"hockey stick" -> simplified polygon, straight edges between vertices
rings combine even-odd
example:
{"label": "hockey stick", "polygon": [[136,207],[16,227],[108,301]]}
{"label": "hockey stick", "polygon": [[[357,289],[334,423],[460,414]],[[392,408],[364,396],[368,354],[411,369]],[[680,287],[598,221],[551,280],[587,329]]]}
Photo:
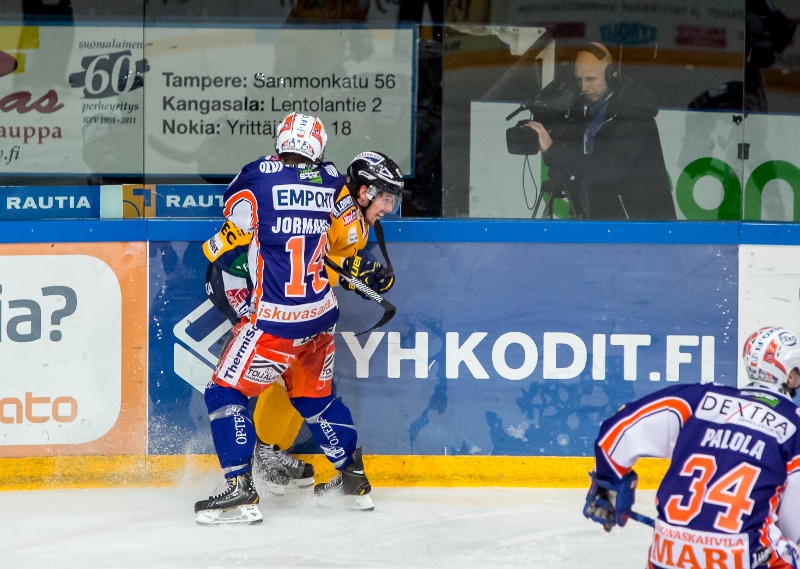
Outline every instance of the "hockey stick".
{"label": "hockey stick", "polygon": [[634,511],[631,511],[629,515],[630,518],[643,524],[654,528],[655,524],[654,519]]}
{"label": "hockey stick", "polygon": [[370,328],[355,335],[357,336],[365,334],[388,323],[394,316],[396,312],[396,307],[389,302],[359,279],[354,277],[346,272],[338,265],[325,256],[325,264],[338,274],[340,278],[351,284],[354,288],[372,300],[376,302],[384,309],[384,313],[379,321]]}
{"label": "hockey stick", "polygon": [[379,219],[374,222],[373,228],[375,233],[376,239],[382,254],[386,262],[386,271],[389,275],[393,274],[393,268],[387,252],[382,225],[380,219]]}

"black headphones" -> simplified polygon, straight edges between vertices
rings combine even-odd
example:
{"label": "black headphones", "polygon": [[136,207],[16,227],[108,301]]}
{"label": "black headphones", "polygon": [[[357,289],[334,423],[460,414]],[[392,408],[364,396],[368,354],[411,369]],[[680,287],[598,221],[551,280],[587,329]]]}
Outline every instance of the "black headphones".
{"label": "black headphones", "polygon": [[[612,57],[612,61],[605,69],[605,80],[609,90],[613,90],[618,86],[620,78],[620,65],[613,62],[613,55]],[[585,51],[593,55],[596,59],[601,60],[609,56],[611,51],[607,52],[595,45],[590,43],[580,47],[576,53],[576,58],[578,53]]]}

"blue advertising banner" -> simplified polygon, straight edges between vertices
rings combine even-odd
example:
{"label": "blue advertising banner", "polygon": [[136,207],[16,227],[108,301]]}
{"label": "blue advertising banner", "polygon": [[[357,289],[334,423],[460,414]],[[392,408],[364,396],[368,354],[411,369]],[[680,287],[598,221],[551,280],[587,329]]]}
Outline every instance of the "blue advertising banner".
{"label": "blue advertising banner", "polygon": [[[389,244],[398,282],[386,297],[399,308],[391,323],[365,336],[354,336],[380,319],[381,308],[349,292],[336,289],[342,314],[337,330],[336,391],[353,411],[361,443],[370,454],[583,456],[590,454],[599,423],[626,402],[677,382],[715,381],[735,386],[738,352],[736,332],[738,260],[736,245],[596,243],[461,243],[406,242]],[[229,326],[204,297],[205,262],[198,242],[151,242],[150,419],[149,453],[213,452],[202,393]],[[310,452],[315,445],[302,433],[299,451]]]}
{"label": "blue advertising banner", "polygon": [[0,191],[0,220],[68,219],[100,219],[100,186],[1,186]]}
{"label": "blue advertising banner", "polygon": [[[214,359],[219,356],[222,346],[215,343],[230,327],[222,315],[207,301],[204,288],[207,263],[202,251],[202,243],[175,241],[164,242],[151,241],[149,247],[150,266],[149,283],[150,305],[149,348],[149,367],[148,454],[184,454],[213,452],[206,407],[203,398],[204,387],[210,379]],[[190,336],[184,333],[188,326],[186,321],[201,305],[217,325],[226,324],[225,330],[206,347],[199,342],[207,336],[207,329]]]}
{"label": "blue advertising banner", "polygon": [[223,218],[223,194],[228,185],[224,184],[213,184],[181,185],[157,184],[156,189],[156,217],[201,218]]}

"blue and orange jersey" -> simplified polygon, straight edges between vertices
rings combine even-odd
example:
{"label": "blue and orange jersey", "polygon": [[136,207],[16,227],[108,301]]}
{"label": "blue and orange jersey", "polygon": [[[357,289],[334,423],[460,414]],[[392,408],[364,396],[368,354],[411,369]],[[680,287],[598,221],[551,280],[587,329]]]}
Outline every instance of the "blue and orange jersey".
{"label": "blue and orange jersey", "polygon": [[669,387],[627,405],[602,424],[595,448],[597,474],[600,478],[616,482],[630,470],[638,458],[643,456],[671,458],[670,466],[657,491],[658,518],[648,564],[651,568],[714,567],[734,569],[791,567],[786,540],[797,541],[800,536],[800,418],[797,406],[784,394],[754,385],[741,389],[714,384],[694,384]]}
{"label": "blue and orange jersey", "polygon": [[323,260],[327,251],[327,236],[335,197],[344,182],[343,178],[332,164],[326,162],[314,168],[303,168],[285,165],[275,158],[265,157],[245,165],[226,190],[224,196],[224,216],[244,233],[253,233],[248,249],[247,267],[253,286],[251,322],[261,330],[278,337],[294,339],[308,337],[332,327],[338,319],[338,305],[328,280]]}
{"label": "blue and orange jersey", "polygon": [[[351,196],[347,187],[342,187],[336,196],[331,214],[331,224],[327,234],[328,256],[341,266],[343,259],[353,255],[367,246],[369,234],[369,228],[360,210]],[[252,232],[245,232],[227,220],[218,233],[204,243],[203,250],[206,257],[226,273],[239,277],[249,277],[249,272],[247,259],[249,246],[253,236]],[[326,266],[328,276],[331,286],[338,284],[338,274]],[[237,291],[246,285],[243,279],[240,284],[234,287]]]}

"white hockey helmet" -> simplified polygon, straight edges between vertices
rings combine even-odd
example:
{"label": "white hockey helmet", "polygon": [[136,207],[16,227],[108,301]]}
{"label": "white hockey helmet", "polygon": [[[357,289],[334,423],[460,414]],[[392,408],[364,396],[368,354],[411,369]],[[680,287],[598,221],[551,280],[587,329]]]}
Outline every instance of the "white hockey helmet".
{"label": "white hockey helmet", "polygon": [[293,112],[284,119],[276,137],[276,151],[278,155],[285,153],[295,153],[309,158],[312,163],[316,164],[322,161],[327,140],[327,136],[323,124],[318,118],[308,115]]}
{"label": "white hockey helmet", "polygon": [[742,356],[746,371],[750,380],[762,383],[774,388],[781,388],[786,381],[792,369],[800,367],[800,344],[796,332],[780,327],[765,327],[752,334],[744,344]]}

